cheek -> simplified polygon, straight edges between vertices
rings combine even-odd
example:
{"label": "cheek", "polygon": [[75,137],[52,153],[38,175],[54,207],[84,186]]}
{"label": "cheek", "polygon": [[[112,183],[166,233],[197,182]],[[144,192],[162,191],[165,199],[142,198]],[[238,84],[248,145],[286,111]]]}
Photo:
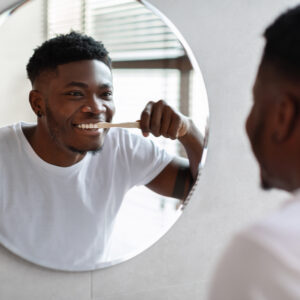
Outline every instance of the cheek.
{"label": "cheek", "polygon": [[71,101],[65,97],[61,95],[55,94],[57,95],[54,95],[52,100],[51,103],[51,111],[59,118],[66,119],[68,118],[76,112],[79,111],[81,105],[80,103],[75,101]]}
{"label": "cheek", "polygon": [[116,108],[115,110],[115,106],[114,102],[109,102],[111,103],[107,104],[107,108],[110,114],[110,118],[111,120],[114,115],[115,113]]}
{"label": "cheek", "polygon": [[60,110],[61,114],[68,116],[69,116],[81,110],[82,106],[83,105],[79,102],[81,101],[76,101],[64,100],[66,101],[61,101],[58,109]]}

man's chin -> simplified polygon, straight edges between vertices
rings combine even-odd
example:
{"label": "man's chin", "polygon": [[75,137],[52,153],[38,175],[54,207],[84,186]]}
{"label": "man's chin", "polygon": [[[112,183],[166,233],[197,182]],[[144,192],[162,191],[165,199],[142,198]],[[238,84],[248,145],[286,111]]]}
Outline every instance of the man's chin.
{"label": "man's chin", "polygon": [[92,153],[94,155],[98,153],[103,149],[103,145],[99,145],[99,146],[88,148],[82,148],[70,146],[68,147],[70,151],[72,151],[74,153],[83,155],[87,153],[88,152]]}
{"label": "man's chin", "polygon": [[274,188],[276,188],[276,185],[273,178],[272,180],[271,178],[266,172],[262,171],[261,171],[260,180],[260,185],[263,190],[268,191]]}
{"label": "man's chin", "polygon": [[273,187],[266,181],[262,179],[260,185],[263,190],[267,191],[272,189]]}
{"label": "man's chin", "polygon": [[90,150],[87,152],[89,152],[93,155],[95,155],[100,152],[101,152],[103,148],[101,145],[101,147],[94,150]]}

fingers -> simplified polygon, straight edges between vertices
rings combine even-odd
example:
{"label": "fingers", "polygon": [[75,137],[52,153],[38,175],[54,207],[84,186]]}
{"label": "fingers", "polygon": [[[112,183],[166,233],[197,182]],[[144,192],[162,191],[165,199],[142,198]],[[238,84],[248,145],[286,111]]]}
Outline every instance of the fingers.
{"label": "fingers", "polygon": [[140,122],[140,126],[143,134],[146,138],[149,134],[150,130],[150,120],[152,112],[152,107],[154,103],[155,102],[149,102],[146,106],[141,115]]}
{"label": "fingers", "polygon": [[141,115],[140,125],[144,136],[146,137],[151,133],[157,137],[162,135],[167,138],[175,139],[181,136],[185,135],[187,126],[184,124],[187,122],[187,118],[178,112],[177,112],[165,102],[161,100],[157,102],[149,102],[146,106]]}
{"label": "fingers", "polygon": [[161,126],[161,135],[162,135],[167,138],[170,138],[169,130],[172,120],[172,109],[168,106],[167,105],[164,109],[163,118]]}
{"label": "fingers", "polygon": [[179,129],[181,128],[181,122],[180,118],[176,115],[174,116],[173,114],[171,125],[170,123],[169,132],[170,138],[173,139],[177,138],[179,133]]}
{"label": "fingers", "polygon": [[161,100],[152,105],[152,112],[150,120],[150,131],[153,135],[157,137],[161,135],[161,130],[163,114],[163,111],[166,104]]}

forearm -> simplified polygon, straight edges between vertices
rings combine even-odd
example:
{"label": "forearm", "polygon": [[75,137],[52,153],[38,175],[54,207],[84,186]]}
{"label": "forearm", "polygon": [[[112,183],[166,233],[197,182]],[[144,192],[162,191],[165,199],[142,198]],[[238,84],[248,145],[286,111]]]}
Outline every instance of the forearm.
{"label": "forearm", "polygon": [[196,180],[198,173],[199,166],[202,156],[203,153],[204,139],[202,135],[191,119],[188,119],[188,128],[186,134],[183,136],[178,138],[178,139],[184,147],[188,157],[190,169],[193,179]]}
{"label": "forearm", "polygon": [[155,137],[162,136],[173,140],[178,139],[184,147],[188,157],[188,162],[177,157],[154,179],[147,185],[150,189],[161,194],[180,199],[185,199],[196,179],[198,174],[199,164],[201,160],[203,151],[204,140],[202,135],[191,119],[176,111],[170,106],[161,100],[155,103],[151,102],[148,103],[141,115],[140,125],[144,136],[147,137],[151,132]]}

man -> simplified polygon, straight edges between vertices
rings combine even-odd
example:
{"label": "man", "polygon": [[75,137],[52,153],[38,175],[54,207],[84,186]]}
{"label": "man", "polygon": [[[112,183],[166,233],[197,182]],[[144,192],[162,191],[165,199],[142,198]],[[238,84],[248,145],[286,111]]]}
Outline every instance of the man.
{"label": "man", "polygon": [[264,189],[277,188],[293,193],[289,202],[277,212],[241,233],[232,241],[220,263],[213,281],[209,299],[214,300],[261,300],[279,300],[300,299],[300,154],[300,20],[300,5],[281,15],[265,32],[266,43],[262,59],[253,89],[254,103],[246,124],[247,132],[255,155],[260,166],[261,178],[261,184]]}
{"label": "man", "polygon": [[[124,195],[131,187],[142,184],[160,194],[181,199],[185,198],[197,176],[198,168],[202,153],[202,138],[192,121],[174,110],[163,101],[149,102],[141,114],[140,125],[144,137],[135,135],[124,129],[99,129],[96,124],[100,122],[111,122],[115,111],[113,99],[113,88],[110,58],[104,46],[91,38],[77,33],[73,32],[49,40],[36,49],[27,66],[28,76],[33,86],[29,97],[31,106],[37,117],[37,124],[20,123],[0,129],[1,155],[0,159],[2,184],[0,191],[0,242],[23,257],[49,267],[56,268],[78,270],[97,268],[105,259],[114,222]],[[179,140],[186,150],[189,161],[171,156],[157,147],[145,137],[151,134]]]}

